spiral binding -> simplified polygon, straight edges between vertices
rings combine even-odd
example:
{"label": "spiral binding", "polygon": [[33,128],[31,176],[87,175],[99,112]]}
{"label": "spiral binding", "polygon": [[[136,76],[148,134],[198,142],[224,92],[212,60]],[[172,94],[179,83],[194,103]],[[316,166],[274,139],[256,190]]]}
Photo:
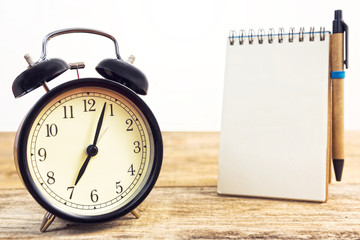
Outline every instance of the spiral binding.
{"label": "spiral binding", "polygon": [[[253,29],[248,30],[248,36],[244,30],[240,30],[238,36],[235,30],[231,30],[229,34],[229,39],[230,45],[234,45],[237,40],[239,45],[243,45],[245,43],[246,37],[249,44],[253,44],[257,40],[259,44],[264,44],[266,36],[269,44],[274,43],[276,36],[279,43],[283,43],[285,39],[285,35],[288,35],[288,42],[294,42],[294,36],[295,34],[299,35],[298,42],[304,42],[305,38],[305,28],[303,27],[300,28],[299,32],[295,33],[295,28],[291,27],[288,34],[285,34],[284,28],[280,27],[277,35],[273,28],[269,28],[267,36],[264,29],[259,29],[256,36]],[[315,28],[310,26],[310,30],[308,33],[309,41],[315,41]],[[324,41],[326,36],[325,31],[325,27],[320,27],[320,31],[317,33],[320,33],[320,41]]]}

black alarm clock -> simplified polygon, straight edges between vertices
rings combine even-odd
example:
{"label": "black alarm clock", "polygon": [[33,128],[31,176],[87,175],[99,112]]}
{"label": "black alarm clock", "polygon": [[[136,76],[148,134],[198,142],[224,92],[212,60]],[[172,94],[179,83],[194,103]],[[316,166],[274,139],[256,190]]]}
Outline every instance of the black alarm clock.
{"label": "black alarm clock", "polygon": [[[132,65],[133,58],[130,62],[123,61],[119,53],[117,39],[106,33],[89,29],[65,29],[50,33],[43,40],[41,58],[34,64],[29,56],[25,56],[30,66],[14,80],[12,89],[16,99],[43,85],[47,92],[37,102],[28,113],[17,131],[14,148],[14,156],[19,176],[34,199],[47,210],[40,231],[45,231],[56,216],[67,220],[87,223],[107,221],[124,215],[131,212],[139,219],[140,213],[136,208],[148,195],[154,186],[161,169],[163,152],[162,136],[156,119],[148,106],[137,94],[147,95],[148,82],[144,74]],[[46,59],[46,45],[51,38],[68,33],[87,33],[100,35],[111,39],[115,44],[116,59],[104,59],[97,65],[96,70],[104,78],[82,78],[66,82],[50,90],[46,83],[52,80],[69,69],[78,69],[84,67],[83,63],[69,64],[58,58]]]}

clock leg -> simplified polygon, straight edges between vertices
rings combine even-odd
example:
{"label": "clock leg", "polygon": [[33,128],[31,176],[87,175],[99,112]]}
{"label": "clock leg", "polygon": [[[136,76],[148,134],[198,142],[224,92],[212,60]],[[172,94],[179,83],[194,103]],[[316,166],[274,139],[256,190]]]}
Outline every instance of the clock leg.
{"label": "clock leg", "polygon": [[54,220],[55,219],[55,215],[51,214],[53,213],[47,212],[46,213],[43,218],[43,221],[41,225],[40,230],[41,232],[45,232],[47,229],[51,224]]}
{"label": "clock leg", "polygon": [[141,216],[139,210],[136,208],[132,210],[131,212],[138,220]]}

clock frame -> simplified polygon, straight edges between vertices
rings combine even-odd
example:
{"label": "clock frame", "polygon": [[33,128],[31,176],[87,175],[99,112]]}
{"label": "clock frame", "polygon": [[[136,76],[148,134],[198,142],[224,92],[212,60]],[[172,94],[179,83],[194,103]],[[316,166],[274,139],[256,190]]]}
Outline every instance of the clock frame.
{"label": "clock frame", "polygon": [[[94,78],[84,78],[64,83],[56,87],[43,96],[33,107],[29,112],[23,121],[16,135],[14,152],[15,162],[19,175],[30,193],[42,207],[51,213],[57,216],[67,220],[82,222],[100,222],[110,220],[125,215],[137,207],[148,195],[154,186],[160,172],[162,162],[163,148],[161,133],[156,120],[150,109],[140,97],[132,91],[116,82],[110,80]],[[40,191],[36,185],[31,175],[28,164],[27,157],[27,143],[31,128],[35,120],[43,108],[51,101],[58,96],[70,90],[84,87],[98,87],[114,91],[122,95],[135,105],[142,114],[149,127],[153,141],[153,154],[152,165],[148,177],[142,187],[130,201],[122,207],[111,212],[104,214],[92,216],[86,215],[77,215],[66,211],[53,205]]]}

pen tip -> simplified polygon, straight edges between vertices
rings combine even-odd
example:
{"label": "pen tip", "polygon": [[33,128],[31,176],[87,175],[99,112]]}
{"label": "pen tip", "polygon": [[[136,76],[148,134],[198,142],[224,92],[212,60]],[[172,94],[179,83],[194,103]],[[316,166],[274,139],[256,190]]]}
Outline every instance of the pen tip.
{"label": "pen tip", "polygon": [[335,175],[336,181],[341,181],[342,177],[343,168],[344,164],[344,159],[333,159],[333,163]]}

